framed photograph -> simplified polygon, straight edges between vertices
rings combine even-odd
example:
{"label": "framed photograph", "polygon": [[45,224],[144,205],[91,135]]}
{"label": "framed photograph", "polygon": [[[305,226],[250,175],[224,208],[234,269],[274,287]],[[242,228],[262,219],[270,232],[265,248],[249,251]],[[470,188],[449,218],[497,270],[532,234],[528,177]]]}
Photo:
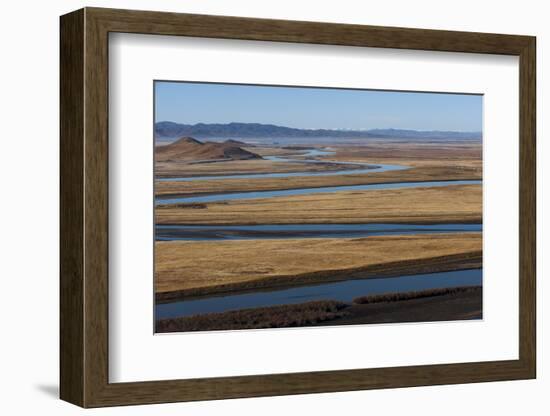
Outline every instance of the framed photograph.
{"label": "framed photograph", "polygon": [[92,407],[526,379],[536,377],[535,288],[535,37],[91,8],[61,16],[61,399],[85,407]]}

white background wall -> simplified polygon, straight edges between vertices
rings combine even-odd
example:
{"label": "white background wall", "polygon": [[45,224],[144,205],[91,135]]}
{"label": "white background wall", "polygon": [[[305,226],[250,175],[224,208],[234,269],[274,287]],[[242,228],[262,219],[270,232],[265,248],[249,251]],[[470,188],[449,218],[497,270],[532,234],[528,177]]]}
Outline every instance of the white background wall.
{"label": "white background wall", "polygon": [[2,337],[0,344],[0,408],[3,414],[30,414],[34,411],[45,414],[68,415],[84,411],[58,400],[58,169],[58,16],[84,6],[94,6],[303,20],[536,35],[538,39],[538,124],[539,204],[538,259],[539,351],[538,380],[299,396],[119,408],[87,411],[88,414],[117,415],[205,415],[209,414],[272,415],[309,413],[332,415],[343,413],[444,415],[487,414],[512,415],[518,414],[545,415],[549,412],[550,362],[544,355],[549,332],[542,330],[549,310],[542,303],[550,297],[543,277],[548,271],[548,261],[543,265],[543,246],[550,235],[548,222],[543,223],[542,212],[550,208],[542,189],[550,171],[542,165],[550,160],[550,147],[544,140],[545,102],[550,101],[547,60],[550,56],[550,29],[545,2],[532,0],[516,1],[494,1],[465,0],[449,2],[420,0],[412,1],[306,1],[292,0],[264,1],[166,0],[84,1],[52,0],[47,2],[18,0],[14,2],[4,2],[0,19],[2,53],[0,67],[1,98],[0,159],[2,200],[0,218],[0,314]]}

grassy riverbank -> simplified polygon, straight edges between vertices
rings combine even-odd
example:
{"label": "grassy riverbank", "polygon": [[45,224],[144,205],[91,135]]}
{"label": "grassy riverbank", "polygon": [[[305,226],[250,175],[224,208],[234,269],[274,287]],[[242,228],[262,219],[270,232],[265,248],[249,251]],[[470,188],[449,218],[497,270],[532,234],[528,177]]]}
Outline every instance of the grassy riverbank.
{"label": "grassy riverbank", "polygon": [[209,313],[187,317],[163,319],[156,322],[156,332],[171,332],[239,329],[274,328],[297,326],[305,326],[344,316],[344,312],[339,311],[349,306],[341,302],[331,301],[315,301],[301,304],[246,309],[221,313]]}
{"label": "grassy riverbank", "polygon": [[345,238],[335,239],[327,238],[268,240],[249,240],[206,242],[184,241],[156,242],[155,259],[155,290],[157,300],[163,301],[192,296],[200,296],[222,293],[265,289],[388,275],[423,273],[481,267],[482,251],[481,233],[443,234],[391,236],[379,236],[364,238]]}
{"label": "grassy riverbank", "polygon": [[[210,175],[208,176],[268,173],[317,172],[343,170],[342,165],[328,162],[324,164],[278,162],[261,159],[255,159],[253,160],[228,160],[195,162],[183,161],[158,161],[155,165],[155,176],[159,178],[188,177]],[[346,169],[357,169],[360,167],[351,165]]]}
{"label": "grassy riverbank", "polygon": [[[157,197],[164,197],[200,195],[235,192],[250,192],[259,191],[325,187],[330,186],[338,186],[406,182],[416,182],[454,180],[477,180],[481,179],[480,171],[475,168],[466,167],[459,165],[413,167],[409,169],[384,172],[354,173],[349,172],[345,175],[331,176],[294,176],[291,181],[287,178],[227,178],[222,180],[208,179],[197,181],[158,181],[155,186],[155,193]],[[342,165],[333,165],[338,167],[342,170]],[[356,169],[346,168],[352,172]],[[322,171],[331,171],[327,168]],[[309,169],[310,173],[315,171]]]}
{"label": "grassy riverbank", "polygon": [[[302,163],[296,149],[256,146],[242,148],[261,157],[272,155],[289,156],[294,162],[263,159],[190,161],[180,160],[159,161],[155,168],[156,177],[195,176],[214,176],[256,173],[317,172],[366,168],[366,166],[341,164],[337,162],[401,165],[409,169],[328,176],[300,176],[280,178],[247,178],[203,179],[195,181],[156,181],[155,194],[161,203],[155,209],[155,223],[171,225],[338,224],[383,223],[435,224],[440,223],[482,223],[482,185],[421,186],[413,188],[375,190],[342,190],[317,194],[271,197],[204,203],[199,202],[162,205],[162,197],[186,196],[369,184],[463,180],[480,180],[482,176],[481,147],[479,143],[452,142],[420,143],[376,139],[364,141],[360,145],[336,143],[330,146],[331,155],[315,155],[315,160],[326,163]],[[360,238],[306,238],[208,241],[156,241],[155,246],[155,297],[157,302],[188,300],[296,287],[348,280],[439,272],[482,267],[482,235],[479,231],[458,233],[379,236]],[[386,294],[364,297],[359,292],[353,303],[346,304],[331,300],[265,307],[157,321],[157,332],[304,326],[468,319],[481,317],[481,287]]]}
{"label": "grassy riverbank", "polygon": [[[303,163],[275,162],[268,160],[256,160],[204,163],[193,164],[181,162],[157,163],[156,170],[157,177],[220,175],[230,175],[251,173],[328,172],[336,170],[348,170],[365,169],[365,166],[336,164],[331,162],[354,162],[364,164],[393,164],[406,166],[410,169],[385,172],[371,172],[364,174],[351,174],[336,176],[298,176],[291,179],[285,178],[226,178],[222,180],[209,179],[187,182],[164,181],[157,182],[155,190],[156,196],[195,195],[216,193],[273,190],[380,183],[446,180],[470,180],[481,179],[482,174],[481,155],[481,146],[477,144],[454,143],[444,144],[424,144],[384,142],[369,140],[365,146],[351,146],[339,145],[331,147],[334,155],[317,157],[316,160],[326,162],[321,164]],[[248,149],[260,154],[275,154],[300,160],[300,156],[293,151],[276,148],[255,147]]]}
{"label": "grassy riverbank", "polygon": [[335,193],[328,193],[242,200],[171,206],[158,206],[155,211],[156,224],[189,224],[212,225],[248,224],[306,224],[329,223],[371,223],[375,222],[398,223],[442,223],[447,222],[466,223],[481,222],[482,210],[482,185],[455,185],[445,187],[405,188],[388,190],[342,191]]}
{"label": "grassy riverbank", "polygon": [[297,327],[325,325],[377,323],[474,319],[481,319],[481,303],[482,293],[480,287],[456,287],[451,288],[389,294],[357,298],[350,304],[329,300],[308,302],[299,304],[285,305],[197,315],[186,317],[163,319],[156,322],[156,332],[206,331],[221,330]]}
{"label": "grassy riverbank", "polygon": [[[361,145],[341,144],[331,144],[330,149],[334,154],[315,158],[328,163],[324,164],[277,162],[266,159],[219,161],[199,161],[181,160],[159,161],[155,164],[155,176],[160,177],[196,176],[213,175],[229,175],[253,173],[316,172],[328,170],[339,170],[343,169],[342,165],[330,164],[331,161],[337,161],[369,163],[404,164],[417,167],[429,167],[437,166],[445,168],[454,167],[469,170],[477,174],[481,174],[481,154],[482,148],[480,143],[458,142],[439,142],[433,143],[427,142],[417,143],[401,141],[369,139],[361,141]],[[296,159],[301,159],[300,153],[306,152],[305,149],[287,149],[279,147],[268,147],[264,146],[250,147],[242,146],[246,150],[264,156],[274,155]],[[306,148],[324,148],[326,144],[312,142]],[[349,165],[348,169],[354,168]]]}

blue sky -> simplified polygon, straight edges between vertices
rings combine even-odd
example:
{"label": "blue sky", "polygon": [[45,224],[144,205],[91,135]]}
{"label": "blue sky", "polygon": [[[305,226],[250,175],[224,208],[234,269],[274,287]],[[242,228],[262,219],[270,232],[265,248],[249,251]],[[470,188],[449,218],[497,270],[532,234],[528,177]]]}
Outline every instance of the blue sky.
{"label": "blue sky", "polygon": [[482,131],[482,96],[478,95],[357,90],[313,88],[279,87],[247,85],[196,83],[155,81],[155,121],[170,121],[187,124],[211,123],[248,122],[271,124],[299,128],[358,129],[388,128],[425,130]]}

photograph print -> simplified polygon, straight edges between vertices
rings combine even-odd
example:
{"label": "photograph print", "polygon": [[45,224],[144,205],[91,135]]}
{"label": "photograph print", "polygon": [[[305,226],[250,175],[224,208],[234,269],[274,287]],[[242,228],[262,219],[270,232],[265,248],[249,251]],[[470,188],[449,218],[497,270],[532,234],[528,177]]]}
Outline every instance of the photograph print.
{"label": "photograph print", "polygon": [[155,234],[154,251],[155,333],[449,321],[482,319],[482,151],[483,95],[470,94],[170,81],[154,81],[154,168]]}

